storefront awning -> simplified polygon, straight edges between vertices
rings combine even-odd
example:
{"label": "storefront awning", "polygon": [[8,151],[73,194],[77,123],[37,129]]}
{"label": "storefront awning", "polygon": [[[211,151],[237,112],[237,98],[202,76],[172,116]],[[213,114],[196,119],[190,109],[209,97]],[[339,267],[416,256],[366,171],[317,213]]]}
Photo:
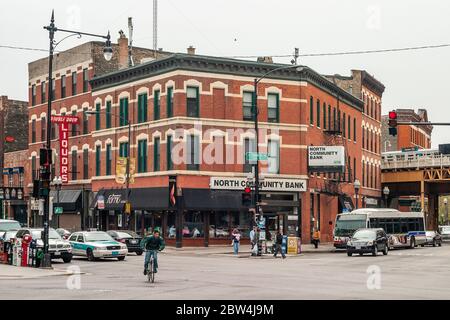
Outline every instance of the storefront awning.
{"label": "storefront awning", "polygon": [[184,203],[185,209],[190,210],[240,210],[242,206],[241,207],[242,197],[242,192],[235,191],[231,191],[203,189],[184,189],[183,192]]}
{"label": "storefront awning", "polygon": [[[60,190],[58,195],[57,191],[52,190],[50,193],[50,197],[53,197],[53,207],[62,207],[65,212],[75,212],[81,209],[81,190]],[[58,196],[60,198],[58,203]]]}
{"label": "storefront awning", "polygon": [[137,188],[131,190],[130,199],[132,210],[167,210],[169,207],[169,187],[163,187],[161,188]]}
{"label": "storefront awning", "polygon": [[346,211],[350,212],[354,210],[354,205],[352,199],[349,197],[344,195],[340,195],[342,196],[339,196],[339,201],[342,208],[342,211]]}

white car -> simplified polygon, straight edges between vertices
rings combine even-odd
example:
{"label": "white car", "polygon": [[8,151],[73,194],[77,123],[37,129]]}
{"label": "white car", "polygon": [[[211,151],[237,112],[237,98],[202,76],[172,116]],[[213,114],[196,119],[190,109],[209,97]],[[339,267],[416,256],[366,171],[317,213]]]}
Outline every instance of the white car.
{"label": "white car", "polygon": [[86,256],[90,262],[100,258],[116,258],[120,261],[123,261],[128,253],[128,250],[126,245],[114,240],[112,237],[105,232],[97,231],[92,232],[78,232],[74,233],[70,236],[69,241],[72,246],[72,251],[74,256]]}
{"label": "white car", "polygon": [[[67,240],[63,240],[55,230],[49,227],[49,251],[52,260],[55,259],[62,259],[66,263],[70,263],[72,259],[72,249],[71,245]],[[31,235],[32,239],[36,240],[37,248],[44,248],[44,243],[42,239],[42,234],[45,229],[39,228],[35,229],[31,228],[24,228],[19,230],[18,230],[15,236],[18,239],[22,239],[26,235]]]}
{"label": "white car", "polygon": [[439,228],[439,232],[443,240],[444,239],[450,239],[450,226],[440,226]]}

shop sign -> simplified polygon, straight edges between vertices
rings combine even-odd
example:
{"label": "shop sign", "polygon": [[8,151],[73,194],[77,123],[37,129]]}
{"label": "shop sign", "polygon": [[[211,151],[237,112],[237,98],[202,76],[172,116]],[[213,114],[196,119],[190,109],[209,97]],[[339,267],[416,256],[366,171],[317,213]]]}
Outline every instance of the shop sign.
{"label": "shop sign", "polygon": [[288,240],[288,254],[297,254],[298,252],[298,238],[296,237],[289,237]]}
{"label": "shop sign", "polygon": [[107,204],[121,204],[122,202],[122,195],[120,194],[113,194],[109,195],[106,201]]}
{"label": "shop sign", "polygon": [[59,125],[59,130],[60,152],[60,173],[61,179],[63,183],[68,183],[69,177],[69,159],[68,150],[69,128],[69,124],[78,124],[79,120],[77,116],[51,116],[51,122]]}
{"label": "shop sign", "polygon": [[[260,191],[272,191],[295,192],[306,192],[307,188],[307,184],[306,180],[298,179],[273,179],[267,178],[260,182]],[[255,184],[251,181],[249,181],[245,178],[212,177],[210,179],[210,188],[214,190],[243,190],[246,188],[253,188]]]}
{"label": "shop sign", "polygon": [[378,205],[378,200],[374,198],[365,198],[365,203],[368,205]]}
{"label": "shop sign", "polygon": [[345,172],[345,150],[344,146],[309,146],[308,149],[308,170],[311,172]]}
{"label": "shop sign", "polygon": [[100,195],[99,195],[97,199],[97,208],[100,210],[104,210],[105,208],[105,201],[104,196]]}
{"label": "shop sign", "polygon": [[2,199],[9,200],[23,200],[23,195],[24,193],[23,188],[16,188],[6,187],[4,188],[0,188],[0,200],[4,200]]}

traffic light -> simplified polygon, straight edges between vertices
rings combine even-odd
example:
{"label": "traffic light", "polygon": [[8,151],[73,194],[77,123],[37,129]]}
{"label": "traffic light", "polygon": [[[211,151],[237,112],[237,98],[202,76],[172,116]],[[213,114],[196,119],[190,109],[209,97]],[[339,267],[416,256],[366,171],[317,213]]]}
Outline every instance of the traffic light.
{"label": "traffic light", "polygon": [[251,207],[252,205],[252,192],[251,188],[247,188],[249,187],[245,188],[244,193],[242,193],[242,206],[245,207]]}
{"label": "traffic light", "polygon": [[40,149],[40,166],[42,166],[49,167],[52,163],[52,149]]}
{"label": "traffic light", "polygon": [[397,118],[397,113],[396,111],[393,111],[389,112],[389,124],[388,122],[389,128],[389,135],[394,136],[394,137],[397,136],[397,127],[398,123]]}

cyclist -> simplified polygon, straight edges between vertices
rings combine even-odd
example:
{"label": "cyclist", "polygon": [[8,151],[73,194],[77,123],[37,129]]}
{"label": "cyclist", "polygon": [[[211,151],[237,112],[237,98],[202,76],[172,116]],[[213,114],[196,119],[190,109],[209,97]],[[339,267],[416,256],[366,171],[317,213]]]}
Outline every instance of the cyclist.
{"label": "cyclist", "polygon": [[163,239],[160,235],[160,232],[158,228],[155,228],[153,235],[146,236],[140,243],[141,248],[146,250],[145,260],[144,265],[144,275],[147,275],[148,271],[148,264],[152,255],[154,258],[154,273],[156,273],[158,268],[157,255],[158,251],[162,251],[165,247],[165,243]]}

